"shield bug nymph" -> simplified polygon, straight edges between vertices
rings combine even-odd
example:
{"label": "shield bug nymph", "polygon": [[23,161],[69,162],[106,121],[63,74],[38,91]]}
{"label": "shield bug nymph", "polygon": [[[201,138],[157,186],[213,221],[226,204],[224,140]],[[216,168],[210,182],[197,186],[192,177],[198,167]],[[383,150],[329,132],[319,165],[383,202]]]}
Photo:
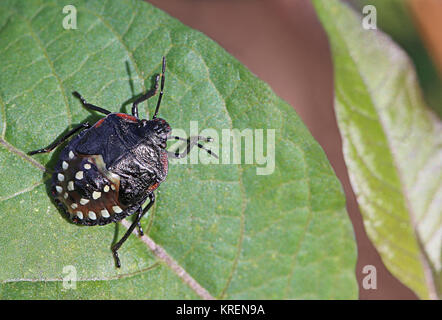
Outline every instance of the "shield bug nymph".
{"label": "shield bug nymph", "polygon": [[[89,103],[77,92],[72,93],[80,99],[84,107],[107,115],[92,125],[86,122],[78,126],[45,148],[29,152],[30,155],[49,152],[76,134],[61,152],[52,177],[51,193],[57,203],[73,223],[90,226],[105,225],[111,222],[117,222],[130,215],[136,214],[134,221],[121,239],[111,247],[117,267],[121,265],[118,255],[118,251],[137,225],[142,236],[143,232],[140,221],[144,214],[151,208],[155,201],[155,191],[166,178],[168,171],[168,157],[180,158],[185,157],[194,145],[205,150],[212,156],[218,157],[202,145],[199,141],[211,142],[211,138],[197,136],[186,139],[171,135],[171,127],[165,120],[157,117],[164,91],[166,61],[163,56],[161,74],[156,76],[154,87],[134,101],[131,115],[123,113],[114,113]],[[138,104],[154,96],[158,90],[160,83],[160,92],[152,120],[140,119],[138,115]],[[166,151],[168,139],[187,141],[187,147],[182,153]],[[143,205],[148,199],[149,203],[143,209]]]}

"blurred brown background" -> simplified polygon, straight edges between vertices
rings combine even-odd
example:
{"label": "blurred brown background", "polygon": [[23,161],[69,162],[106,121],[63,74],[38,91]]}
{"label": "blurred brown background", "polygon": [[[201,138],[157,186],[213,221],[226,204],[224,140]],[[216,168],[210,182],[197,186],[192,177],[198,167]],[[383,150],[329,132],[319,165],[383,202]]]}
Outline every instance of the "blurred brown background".
{"label": "blurred brown background", "polygon": [[[360,299],[416,299],[416,295],[390,274],[383,264],[375,248],[367,237],[356,201],[349,180],[342,153],[341,141],[333,109],[333,69],[327,39],[309,0],[148,0],[153,4],[167,12],[187,25],[204,33],[214,40],[245,65],[255,74],[269,84],[277,94],[293,106],[325,151],[344,188],[347,198],[347,208],[354,227],[358,248],[358,262],[355,270],[359,284]],[[424,49],[415,53],[416,46],[412,43],[410,55],[424,61],[422,68],[418,67],[418,74],[428,86],[423,85],[425,93],[436,92],[434,96],[428,95],[426,100],[438,101],[437,93],[441,90],[440,83],[434,88],[435,69]],[[377,290],[366,290],[362,288],[362,268],[369,264],[377,267]],[[402,45],[401,40],[410,40],[398,37],[397,41]],[[378,7],[378,20],[382,17]],[[435,0],[416,0],[430,2]],[[415,31],[414,37],[419,38]]]}

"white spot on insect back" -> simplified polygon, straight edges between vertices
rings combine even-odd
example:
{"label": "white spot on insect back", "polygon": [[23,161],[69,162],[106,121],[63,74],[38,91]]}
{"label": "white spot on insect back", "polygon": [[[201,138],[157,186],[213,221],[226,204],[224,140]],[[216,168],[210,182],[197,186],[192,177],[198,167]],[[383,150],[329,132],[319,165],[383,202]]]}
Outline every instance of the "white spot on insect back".
{"label": "white spot on insect back", "polygon": [[74,189],[74,183],[73,181],[69,181],[68,184],[67,188],[69,192],[70,191],[73,191]]}
{"label": "white spot on insect back", "polygon": [[72,209],[75,209],[79,206],[75,203],[72,203],[71,206]]}
{"label": "white spot on insect back", "polygon": [[81,211],[77,211],[76,214],[79,219],[83,219],[83,213]]}
{"label": "white spot on insect back", "polygon": [[80,204],[83,205],[87,204],[88,202],[89,204],[89,200],[87,199],[81,198],[80,200]]}
{"label": "white spot on insect back", "polygon": [[101,197],[101,192],[94,191],[92,195],[93,199],[95,200]]}
{"label": "white spot on insect back", "polygon": [[60,193],[62,193],[63,189],[62,187],[57,185],[56,187],[55,187],[57,192]]}
{"label": "white spot on insect back", "polygon": [[102,217],[107,218],[111,217],[110,216],[109,212],[107,211],[109,210],[104,209],[102,211],[101,209],[101,213],[100,211]]}
{"label": "white spot on insect back", "polygon": [[83,179],[84,176],[83,171],[79,171],[75,174],[75,178],[79,180]]}
{"label": "white spot on insect back", "polygon": [[90,212],[89,210],[88,215],[91,220],[96,220],[96,216],[95,212],[91,211]]}
{"label": "white spot on insect back", "polygon": [[63,170],[67,170],[69,166],[69,165],[65,160],[64,162],[63,160],[62,165]]}
{"label": "white spot on insect back", "polygon": [[58,173],[57,177],[60,182],[64,181],[64,177],[65,178],[63,174],[59,173]]}
{"label": "white spot on insect back", "polygon": [[84,168],[87,170],[91,169],[91,165],[89,163],[85,163],[87,164],[84,164]]}
{"label": "white spot on insect back", "polygon": [[108,185],[106,185],[103,190],[105,191],[103,192],[107,192],[111,189],[110,188]]}
{"label": "white spot on insect back", "polygon": [[116,190],[115,186],[112,184],[111,187],[112,190]]}
{"label": "white spot on insect back", "polygon": [[75,156],[73,152],[71,150],[69,153],[69,159],[73,159]]}
{"label": "white spot on insect back", "polygon": [[63,196],[65,200],[66,199],[68,198],[68,193],[65,192]]}
{"label": "white spot on insect back", "polygon": [[115,213],[121,213],[123,210],[118,206],[113,206],[112,208]]}

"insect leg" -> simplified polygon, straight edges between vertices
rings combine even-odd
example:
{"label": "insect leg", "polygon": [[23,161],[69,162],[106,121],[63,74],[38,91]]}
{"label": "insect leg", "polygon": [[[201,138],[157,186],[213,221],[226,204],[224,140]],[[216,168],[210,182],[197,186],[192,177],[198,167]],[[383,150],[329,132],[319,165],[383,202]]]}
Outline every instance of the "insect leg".
{"label": "insect leg", "polygon": [[[144,234],[144,232],[141,225],[141,217],[140,220],[139,219],[137,224],[138,232],[139,236],[143,236]],[[138,211],[137,217],[142,211],[142,207],[141,206],[139,210]]]}
{"label": "insect leg", "polygon": [[[197,139],[199,141],[212,142],[213,140],[213,138],[209,137],[198,136],[194,136],[190,138]],[[183,141],[187,141],[190,139],[181,138],[183,137],[174,136],[170,136],[169,139],[171,139]]]}
{"label": "insect leg", "polygon": [[138,229],[138,232],[140,236],[143,236],[144,234],[144,232],[141,225],[141,221],[138,221],[137,225]]}
{"label": "insect leg", "polygon": [[50,152],[54,149],[59,145],[65,141],[70,137],[79,131],[86,128],[91,128],[90,123],[86,122],[69,131],[66,135],[65,135],[58,140],[55,141],[51,144],[45,148],[29,152],[28,154],[31,155],[42,153]]}
{"label": "insect leg", "polygon": [[119,269],[121,267],[120,258],[119,260],[118,251],[119,249],[127,239],[133,231],[134,229],[138,224],[140,220],[149,209],[151,208],[155,201],[155,196],[152,192],[149,196],[150,200],[149,204],[144,208],[144,210],[138,212],[136,218],[124,235],[117,243],[113,245],[111,249],[113,253],[114,258],[115,258],[116,265]]}
{"label": "insect leg", "polygon": [[[157,75],[155,80],[155,84],[153,89],[150,90],[145,94],[140,97],[133,103],[132,110],[132,115],[138,118],[138,104],[146,100],[155,95],[158,89],[159,85],[160,75]],[[165,72],[166,62],[165,57],[163,57],[162,62],[161,84],[161,89],[154,115],[152,119],[155,119],[157,115],[161,102],[163,94],[164,87],[165,81]]]}
{"label": "insect leg", "polygon": [[164,88],[165,82],[165,76],[166,60],[164,56],[163,57],[162,62],[162,66],[161,83],[161,87],[159,96],[156,107],[155,112],[152,119],[155,119],[158,113],[161,102],[163,95]]}
{"label": "insect leg", "polygon": [[87,102],[86,101],[78,92],[74,91],[72,94],[76,97],[79,98],[83,105],[83,106],[92,110],[100,112],[107,115],[111,113],[111,112],[107,110],[97,106],[91,104]]}
{"label": "insect leg", "polygon": [[141,96],[137,99],[134,102],[132,108],[132,115],[138,118],[138,104],[150,98],[155,95],[158,89],[159,85],[159,83],[160,75],[157,75],[155,80],[155,84],[154,87],[145,94]]}
{"label": "insect leg", "polygon": [[185,139],[177,136],[173,136],[169,138],[182,141],[187,141],[187,145],[185,150],[181,153],[180,154],[178,149],[174,152],[172,152],[168,151],[168,156],[175,158],[182,158],[186,156],[195,145],[204,150],[210,155],[215,156],[213,157],[218,158],[218,156],[210,150],[206,148],[201,144],[197,141],[202,141],[209,142],[213,141],[213,139],[209,137],[195,136],[189,137],[191,138]]}

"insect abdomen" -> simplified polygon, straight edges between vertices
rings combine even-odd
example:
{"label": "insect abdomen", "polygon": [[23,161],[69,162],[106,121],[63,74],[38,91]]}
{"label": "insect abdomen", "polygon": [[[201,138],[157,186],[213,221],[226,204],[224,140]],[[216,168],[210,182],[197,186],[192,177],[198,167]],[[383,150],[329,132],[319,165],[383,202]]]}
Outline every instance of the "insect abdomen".
{"label": "insect abdomen", "polygon": [[61,155],[60,160],[53,175],[53,194],[57,202],[61,203],[69,217],[72,221],[78,224],[91,225],[101,225],[120,220],[134,211],[136,206],[130,207],[123,205],[119,200],[120,177],[108,171],[104,163],[101,155],[84,155],[76,153],[74,149],[68,145]]}

